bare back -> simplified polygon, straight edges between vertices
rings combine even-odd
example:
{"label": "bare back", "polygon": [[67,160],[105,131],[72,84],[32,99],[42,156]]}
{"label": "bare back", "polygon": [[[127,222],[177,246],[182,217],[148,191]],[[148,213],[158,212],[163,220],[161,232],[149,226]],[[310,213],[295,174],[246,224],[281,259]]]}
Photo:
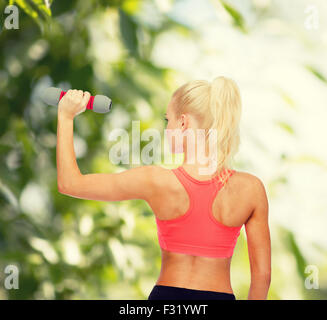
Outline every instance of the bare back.
{"label": "bare back", "polygon": [[[215,258],[196,256],[172,252],[161,249],[162,255],[162,260],[161,271],[156,284],[166,285],[194,289],[233,293],[230,282],[230,270],[231,258]],[[239,226],[244,224],[249,218],[255,207],[255,197],[251,191],[252,181],[257,178],[249,174],[236,171],[230,178],[223,188],[219,191],[212,205],[212,210],[214,218],[219,222],[227,226]],[[189,197],[184,187],[176,177],[171,170],[160,167],[157,168],[156,181],[155,189],[158,190],[148,203],[157,218],[163,220],[173,219],[183,215],[189,209]],[[206,180],[211,178],[208,176],[200,176],[196,172],[192,172],[185,165],[185,170],[193,177],[198,180]]]}

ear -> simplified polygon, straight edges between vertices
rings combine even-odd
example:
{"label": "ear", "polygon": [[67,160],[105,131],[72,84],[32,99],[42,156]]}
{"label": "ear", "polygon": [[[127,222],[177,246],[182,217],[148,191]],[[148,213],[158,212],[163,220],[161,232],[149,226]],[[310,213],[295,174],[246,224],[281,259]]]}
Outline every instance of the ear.
{"label": "ear", "polygon": [[188,127],[188,119],[186,115],[184,114],[182,114],[181,117],[181,125],[182,131],[185,131]]}

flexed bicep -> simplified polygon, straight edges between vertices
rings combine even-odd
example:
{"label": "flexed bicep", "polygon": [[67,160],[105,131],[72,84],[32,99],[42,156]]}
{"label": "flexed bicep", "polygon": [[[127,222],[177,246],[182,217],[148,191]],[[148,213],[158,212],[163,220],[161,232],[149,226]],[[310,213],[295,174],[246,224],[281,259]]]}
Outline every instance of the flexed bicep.
{"label": "flexed bicep", "polygon": [[150,165],[148,166],[142,166],[130,169],[117,173],[111,173],[107,174],[103,173],[86,174],[80,175],[74,179],[63,189],[59,190],[61,193],[82,199],[106,201],[119,201],[133,199],[139,199],[148,200],[154,191],[153,180],[154,172],[157,167]]}

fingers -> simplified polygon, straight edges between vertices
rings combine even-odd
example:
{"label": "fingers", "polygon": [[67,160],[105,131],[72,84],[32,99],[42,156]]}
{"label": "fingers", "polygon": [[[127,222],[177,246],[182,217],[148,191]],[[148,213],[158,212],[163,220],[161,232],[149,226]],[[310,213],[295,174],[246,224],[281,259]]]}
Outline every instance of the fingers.
{"label": "fingers", "polygon": [[85,111],[87,105],[90,99],[91,95],[90,93],[86,91],[84,92],[81,90],[73,89],[69,89],[65,95],[66,99],[68,99],[73,105],[78,106],[78,110],[76,114],[76,115],[84,111]]}
{"label": "fingers", "polygon": [[80,99],[82,102],[83,96],[83,91],[81,90],[77,90],[76,95],[76,97]]}
{"label": "fingers", "polygon": [[68,98],[72,100],[75,100],[76,96],[76,91],[78,90],[73,89],[69,89],[66,93],[65,95],[67,99]]}
{"label": "fingers", "polygon": [[75,89],[69,89],[59,103],[59,109],[61,113],[65,113],[68,117],[72,119],[77,115],[85,111],[88,103],[90,99],[91,95],[89,92]]}
{"label": "fingers", "polygon": [[74,90],[70,89],[66,92],[65,96],[71,97],[70,96],[72,95],[73,91]]}
{"label": "fingers", "polygon": [[81,103],[83,107],[86,107],[91,96],[91,94],[89,92],[85,91],[83,95],[83,91],[82,90],[83,97],[82,95],[82,99]]}
{"label": "fingers", "polygon": [[[82,102],[84,97],[84,92],[81,90],[73,89],[69,89],[65,95],[65,96],[69,95],[67,96],[72,99],[74,101],[78,103]],[[90,95],[88,92],[89,96],[90,98]]]}
{"label": "fingers", "polygon": [[83,95],[83,91],[81,90],[73,89],[72,92],[72,96],[76,102],[80,102],[82,99]]}

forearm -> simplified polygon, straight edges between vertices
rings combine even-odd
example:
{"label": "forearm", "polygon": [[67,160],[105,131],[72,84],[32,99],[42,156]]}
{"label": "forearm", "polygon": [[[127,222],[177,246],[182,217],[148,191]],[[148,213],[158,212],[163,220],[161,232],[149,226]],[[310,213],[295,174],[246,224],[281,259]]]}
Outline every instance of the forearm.
{"label": "forearm", "polygon": [[248,295],[248,300],[266,300],[267,298],[268,291],[270,286],[270,275],[255,275],[251,277],[251,282],[250,289]]}
{"label": "forearm", "polygon": [[76,159],[74,148],[73,139],[73,119],[64,116],[58,112],[57,131],[57,147],[56,151],[57,163],[57,181],[59,190],[64,190],[78,178],[81,174],[77,164]]}

